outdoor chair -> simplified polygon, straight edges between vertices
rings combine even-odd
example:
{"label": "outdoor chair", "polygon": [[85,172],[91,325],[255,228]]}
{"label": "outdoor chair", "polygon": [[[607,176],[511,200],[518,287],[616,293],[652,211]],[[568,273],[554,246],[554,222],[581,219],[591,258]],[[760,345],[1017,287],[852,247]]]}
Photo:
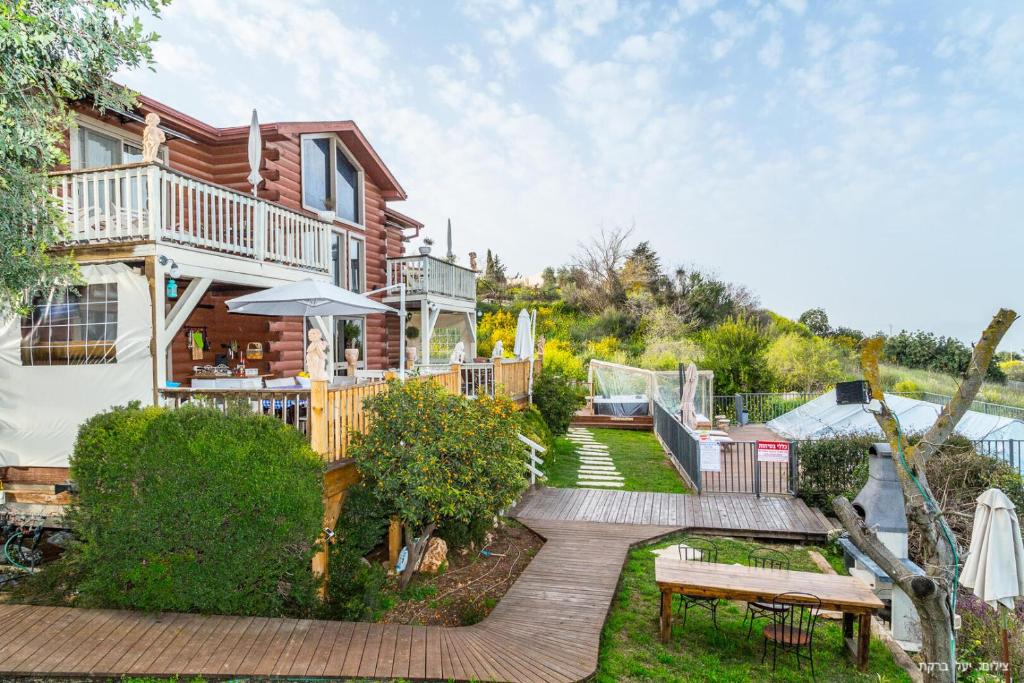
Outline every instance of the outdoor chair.
{"label": "outdoor chair", "polygon": [[[713,563],[717,563],[719,550],[718,546],[714,541],[707,539],[692,539],[685,544],[689,547],[678,546],[680,560]],[[714,598],[705,598],[681,595],[680,605],[677,609],[677,614],[682,611],[681,625],[685,627],[687,613],[690,608],[697,607],[710,611],[715,629],[718,630],[717,617],[717,609],[721,600]]]}
{"label": "outdoor chair", "polygon": [[[748,555],[748,566],[756,568],[773,570],[789,570],[791,565],[788,557],[780,551],[772,548],[762,546],[754,549]],[[752,634],[753,625],[756,619],[770,618],[777,607],[770,602],[757,601],[747,603],[746,611],[744,615],[744,623],[749,617],[748,640]],[[784,610],[789,608],[786,606],[780,606]]]}
{"label": "outdoor chair", "polygon": [[775,595],[771,604],[776,608],[771,612],[772,623],[763,627],[764,641],[763,645],[762,664],[766,656],[769,640],[772,644],[772,670],[775,671],[777,653],[780,648],[795,653],[799,671],[801,659],[806,659],[810,665],[812,680],[815,680],[813,657],[813,642],[814,632],[822,602],[818,597],[808,593],[792,592]]}

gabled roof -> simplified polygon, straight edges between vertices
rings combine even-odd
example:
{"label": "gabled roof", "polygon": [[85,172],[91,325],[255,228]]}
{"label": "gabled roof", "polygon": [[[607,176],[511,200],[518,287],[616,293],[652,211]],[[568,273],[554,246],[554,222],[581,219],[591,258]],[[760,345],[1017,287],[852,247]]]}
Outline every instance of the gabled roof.
{"label": "gabled roof", "polygon": [[[363,168],[369,178],[380,190],[384,200],[403,200],[408,197],[405,191],[355,123],[349,120],[333,121],[260,123],[260,131],[265,139],[272,140],[275,135],[288,136],[310,133],[336,133]],[[160,115],[163,124],[172,129],[178,130],[201,143],[212,145],[233,143],[243,141],[248,137],[249,125],[220,128],[210,125],[149,97],[139,95],[139,109],[145,113],[154,112]]]}

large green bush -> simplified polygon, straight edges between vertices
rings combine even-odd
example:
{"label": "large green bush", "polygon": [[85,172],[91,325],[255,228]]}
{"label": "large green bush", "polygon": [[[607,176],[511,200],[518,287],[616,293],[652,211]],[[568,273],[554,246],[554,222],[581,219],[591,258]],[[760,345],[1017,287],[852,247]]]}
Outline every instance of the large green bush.
{"label": "large green bush", "polygon": [[739,393],[771,391],[774,381],[766,357],[766,351],[770,342],[763,329],[750,319],[741,316],[722,323],[700,335],[699,340],[705,354],[703,367],[714,371],[715,391],[717,395],[729,395]]}
{"label": "large green bush", "polygon": [[543,371],[536,377],[533,389],[533,400],[552,433],[557,436],[565,434],[575,412],[585,405],[586,399],[580,390],[571,382],[561,375],[548,371]]}
{"label": "large green bush", "polygon": [[80,541],[66,560],[79,567],[78,602],[82,606],[232,614],[274,615],[307,613],[315,603],[315,583],[309,565],[322,518],[322,464],[299,432],[272,418],[248,414],[224,414],[213,409],[185,408],[175,411],[133,406],[99,414],[82,425],[71,461],[71,474],[81,491],[71,520]]}

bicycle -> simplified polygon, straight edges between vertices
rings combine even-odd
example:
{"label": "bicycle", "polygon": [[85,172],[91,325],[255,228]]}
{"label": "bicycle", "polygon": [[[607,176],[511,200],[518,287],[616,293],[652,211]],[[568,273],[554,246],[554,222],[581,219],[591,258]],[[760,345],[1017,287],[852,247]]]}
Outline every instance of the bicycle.
{"label": "bicycle", "polygon": [[42,562],[42,551],[40,547],[44,526],[45,517],[27,517],[21,522],[14,515],[9,515],[0,538],[5,537],[3,548],[4,559],[12,566],[24,570],[32,570]]}

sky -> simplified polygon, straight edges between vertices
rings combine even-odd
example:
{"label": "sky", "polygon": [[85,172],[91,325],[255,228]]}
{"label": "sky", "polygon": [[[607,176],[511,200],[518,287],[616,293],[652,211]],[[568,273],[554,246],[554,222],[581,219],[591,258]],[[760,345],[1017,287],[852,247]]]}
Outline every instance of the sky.
{"label": "sky", "polygon": [[[159,33],[155,70],[119,74],[119,81],[215,126],[246,125],[255,106],[262,121],[354,119],[410,196],[392,206],[427,223],[426,234],[444,247],[446,219],[451,219],[456,253],[496,251],[513,272],[529,275],[569,262],[580,244],[604,228],[633,226],[633,241],[649,240],[667,268],[693,265],[750,288],[767,308],[794,318],[809,307],[825,307],[833,323],[869,332],[920,328],[972,342],[1000,306],[1024,310],[1021,261],[1024,249],[1024,8],[1021,2],[737,0],[620,1],[612,0],[474,0],[377,3],[345,0],[176,0],[148,25]],[[1018,321],[1001,348],[1024,349],[1024,321]]]}

